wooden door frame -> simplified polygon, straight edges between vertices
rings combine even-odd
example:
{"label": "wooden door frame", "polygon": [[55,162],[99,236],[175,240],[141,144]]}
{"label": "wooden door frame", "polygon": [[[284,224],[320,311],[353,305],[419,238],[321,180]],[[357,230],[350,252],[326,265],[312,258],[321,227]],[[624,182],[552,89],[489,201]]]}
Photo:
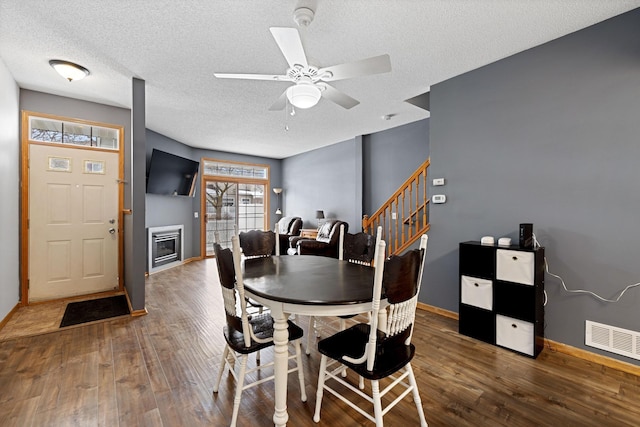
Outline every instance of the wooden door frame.
{"label": "wooden door frame", "polygon": [[[124,203],[124,127],[117,125],[80,119],[22,110],[21,115],[21,169],[20,178],[21,184],[20,199],[20,287],[21,291],[19,305],[24,306],[29,305],[29,200],[29,150],[31,144],[62,147],[93,151],[102,151],[118,153],[118,238],[118,292],[124,291],[124,265],[123,261],[124,247],[124,230],[123,221],[124,213],[123,209]],[[118,150],[113,150],[69,144],[51,143],[30,140],[29,135],[29,117],[36,117],[86,125],[103,127],[119,130]]]}
{"label": "wooden door frame", "polygon": [[[200,194],[200,241],[201,259],[208,258],[206,250],[207,241],[206,240],[206,181],[223,181],[232,182],[236,184],[256,184],[265,185],[265,199],[264,203],[266,212],[265,217],[265,225],[268,226],[271,224],[270,194],[271,184],[271,174],[270,165],[245,162],[208,158],[202,158],[200,162]],[[265,167],[268,172],[268,179],[252,178],[246,178],[234,176],[220,175],[206,175],[204,171],[204,165],[205,161],[218,161],[224,163]]]}

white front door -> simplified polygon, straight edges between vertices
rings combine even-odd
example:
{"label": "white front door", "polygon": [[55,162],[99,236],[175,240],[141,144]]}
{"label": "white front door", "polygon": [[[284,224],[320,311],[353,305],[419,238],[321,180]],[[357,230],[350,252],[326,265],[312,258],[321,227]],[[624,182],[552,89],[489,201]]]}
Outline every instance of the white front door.
{"label": "white front door", "polygon": [[118,190],[119,154],[114,152],[47,145],[30,144],[29,153],[29,292],[29,302],[48,300],[119,289],[118,268],[119,229],[118,222]]}

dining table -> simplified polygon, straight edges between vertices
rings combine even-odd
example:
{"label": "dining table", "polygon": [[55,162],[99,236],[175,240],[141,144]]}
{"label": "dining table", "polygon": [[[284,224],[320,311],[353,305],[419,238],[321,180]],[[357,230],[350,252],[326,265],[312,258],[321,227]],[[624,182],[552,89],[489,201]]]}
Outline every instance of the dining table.
{"label": "dining table", "polygon": [[371,311],[372,307],[374,275],[375,268],[327,257],[308,255],[286,255],[247,259],[243,263],[243,283],[246,295],[269,308],[274,321],[274,360],[275,408],[273,420],[275,426],[285,426],[288,420],[287,405],[288,356],[288,319],[290,315],[335,316],[358,314]]}

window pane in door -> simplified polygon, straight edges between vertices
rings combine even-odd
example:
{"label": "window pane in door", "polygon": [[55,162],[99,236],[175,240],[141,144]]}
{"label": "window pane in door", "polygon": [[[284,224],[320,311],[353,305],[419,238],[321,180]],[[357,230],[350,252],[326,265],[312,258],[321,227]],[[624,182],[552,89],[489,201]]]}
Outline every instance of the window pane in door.
{"label": "window pane in door", "polygon": [[264,230],[266,225],[265,192],[266,184],[238,183],[220,181],[206,180],[206,198],[205,202],[206,210],[206,256],[213,256],[213,243],[218,235],[218,242],[224,247],[230,247],[235,225],[239,232],[256,229]]}

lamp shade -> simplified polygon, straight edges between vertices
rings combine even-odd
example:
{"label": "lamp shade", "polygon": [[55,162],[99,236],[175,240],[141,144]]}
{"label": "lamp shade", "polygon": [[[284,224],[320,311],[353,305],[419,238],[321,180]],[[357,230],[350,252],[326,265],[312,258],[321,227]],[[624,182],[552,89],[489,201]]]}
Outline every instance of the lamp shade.
{"label": "lamp shade", "polygon": [[323,219],[325,218],[323,210],[317,210],[316,213],[315,218],[318,219]]}
{"label": "lamp shade", "polygon": [[80,80],[90,74],[89,70],[84,67],[74,63],[68,61],[58,60],[50,60],[49,63],[58,73],[70,82],[74,80]]}
{"label": "lamp shade", "polygon": [[283,191],[283,189],[278,187],[274,187],[276,188],[273,188],[273,192],[277,195],[277,202],[278,206],[275,212],[276,215],[282,215],[282,210],[280,206],[280,196]]}
{"label": "lamp shade", "polygon": [[289,87],[286,91],[286,95],[290,103],[294,106],[301,109],[306,109],[312,107],[317,104],[321,96],[321,90],[312,83],[304,82],[299,82],[298,84]]}

